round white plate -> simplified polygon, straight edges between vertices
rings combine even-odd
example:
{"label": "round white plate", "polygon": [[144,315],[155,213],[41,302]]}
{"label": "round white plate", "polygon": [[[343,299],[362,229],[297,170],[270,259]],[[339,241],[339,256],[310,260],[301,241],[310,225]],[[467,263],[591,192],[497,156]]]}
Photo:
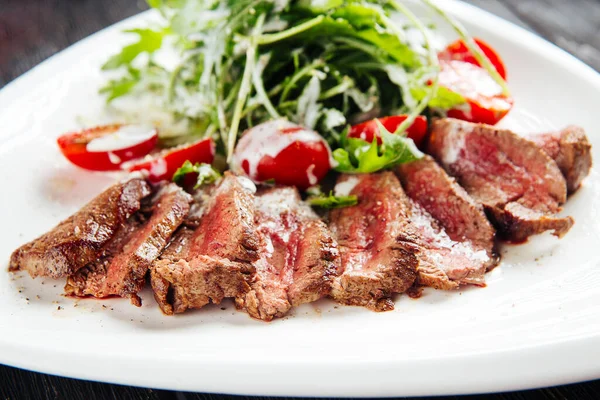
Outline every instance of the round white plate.
{"label": "round white plate", "polygon": [[[163,316],[147,291],[142,309],[130,306],[126,300],[74,300],[60,296],[64,282],[0,273],[0,363],[48,373],[85,379],[169,389],[244,394],[338,396],[391,396],[434,395],[514,390],[600,378],[600,252],[599,177],[595,170],[582,188],[567,204],[564,212],[577,218],[573,229],[562,241],[548,236],[536,237],[525,245],[502,248],[503,264],[488,275],[488,287],[448,293],[426,290],[421,300],[399,297],[395,311],[378,314],[359,308],[339,306],[326,300],[298,308],[289,317],[269,323],[256,322],[227,303],[174,317]],[[73,212],[113,181],[113,177],[79,171],[61,158],[54,141],[59,134],[77,127],[77,117],[100,114],[104,102],[96,93],[103,79],[98,66],[128,39],[119,32],[125,27],[142,24],[153,14],[145,13],[96,34],[51,59],[0,91],[0,259],[5,266],[12,250],[42,233]],[[497,48],[507,63],[510,84],[519,107],[558,127],[573,123],[585,126],[593,143],[595,160],[600,160],[597,109],[600,92],[600,76],[576,59],[532,34],[476,8],[456,1],[446,0],[440,3],[464,22],[473,34],[485,38]],[[516,111],[512,122],[523,116]]]}

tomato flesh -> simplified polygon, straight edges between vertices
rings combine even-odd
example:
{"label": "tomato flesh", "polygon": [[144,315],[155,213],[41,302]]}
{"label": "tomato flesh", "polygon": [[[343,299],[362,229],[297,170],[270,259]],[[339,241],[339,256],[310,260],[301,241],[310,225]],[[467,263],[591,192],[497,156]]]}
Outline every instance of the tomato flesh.
{"label": "tomato flesh", "polygon": [[[454,60],[466,62],[475,65],[482,67],[479,62],[473,55],[467,47],[465,43],[461,38],[447,46],[446,49],[438,54],[438,58],[442,61],[449,61]],[[474,40],[496,69],[500,76],[505,80],[507,77],[505,64],[497,52],[487,43],[481,39],[475,38]]]}
{"label": "tomato flesh", "polygon": [[331,168],[331,152],[325,140],[316,132],[291,123],[284,120],[276,120],[264,123],[249,129],[240,139],[234,153],[233,168],[239,172],[243,172],[256,182],[263,182],[272,180],[278,184],[295,186],[302,190],[319,183]]}
{"label": "tomato flesh", "polygon": [[171,180],[176,171],[188,160],[193,164],[200,163],[212,164],[215,153],[215,145],[211,137],[197,142],[166,150],[147,160],[141,162],[128,167],[128,171],[146,171],[148,174],[148,180],[154,183],[164,180]]}
{"label": "tomato flesh", "polygon": [[120,170],[123,163],[138,158],[143,157],[152,151],[156,146],[158,139],[158,133],[156,129],[152,128],[148,135],[138,142],[133,144],[124,143],[123,147],[104,151],[92,151],[87,147],[93,141],[110,135],[114,135],[126,125],[120,124],[100,126],[78,132],[64,134],[57,139],[57,143],[62,154],[72,163],[81,168],[94,171],[111,171]]}
{"label": "tomato flesh", "polygon": [[441,71],[439,75],[439,84],[458,94],[462,95],[468,103],[446,112],[448,117],[455,118],[477,123],[483,123],[493,125],[500,121],[511,109],[514,103],[513,98],[504,94],[501,88],[484,69],[473,64],[461,61],[451,60],[453,61],[441,61]]}
{"label": "tomato flesh", "polygon": [[[352,126],[347,137],[354,138],[359,138],[371,143],[376,136],[378,144],[382,143],[378,126],[375,119]],[[413,140],[417,146],[421,145],[428,129],[427,119],[423,116],[418,116],[410,127],[406,131],[407,136]],[[378,118],[380,122],[389,132],[394,133],[397,129],[408,117],[407,115],[399,115],[397,116],[393,116]]]}

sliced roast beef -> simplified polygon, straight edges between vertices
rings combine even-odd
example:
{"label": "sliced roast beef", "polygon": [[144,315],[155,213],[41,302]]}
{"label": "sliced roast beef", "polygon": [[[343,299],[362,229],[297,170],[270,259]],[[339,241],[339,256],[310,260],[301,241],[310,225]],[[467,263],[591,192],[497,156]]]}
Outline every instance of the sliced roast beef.
{"label": "sliced roast beef", "polygon": [[190,254],[195,255],[199,254],[229,259],[233,261],[250,262],[258,259],[259,240],[254,221],[255,208],[254,203],[254,185],[246,177],[238,177],[230,173],[226,173],[224,178],[214,192],[208,203],[203,209],[202,217],[191,241]]}
{"label": "sliced roast beef", "polygon": [[583,128],[576,126],[570,126],[560,131],[530,135],[527,137],[542,148],[557,164],[566,180],[568,192],[573,193],[579,188],[583,180],[589,175],[592,165],[591,144],[590,144]]}
{"label": "sliced roast beef", "polygon": [[313,219],[315,215],[311,215],[306,221],[302,221],[302,236],[297,243],[296,252],[296,258],[293,271],[293,281],[288,290],[288,297],[292,306],[313,302],[331,293],[331,286],[333,279],[341,273],[341,262],[337,243],[333,238],[326,224],[321,219]]}
{"label": "sliced roast beef", "polygon": [[97,259],[118,231],[133,214],[140,209],[142,199],[150,194],[150,187],[144,180],[136,176],[132,176],[126,180],[112,186],[91,201],[85,206],[46,234],[16,250],[11,257],[9,269],[13,271],[26,269],[32,277],[43,276],[59,278],[71,275],[81,268]]}
{"label": "sliced roast beef", "polygon": [[561,237],[570,229],[574,221],[570,216],[565,218],[554,216],[561,210],[560,205],[566,201],[566,182],[555,162],[534,143],[507,130],[498,129],[491,126],[450,119],[442,119],[434,122],[428,146],[428,150],[449,173],[457,178],[459,182],[474,199],[483,205],[489,217],[503,236],[514,241],[521,241],[532,235],[551,230],[555,236]]}
{"label": "sliced roast beef", "polygon": [[163,188],[157,193],[150,218],[144,223],[129,221],[121,230],[102,259],[79,270],[69,278],[65,287],[65,292],[70,295],[103,298],[110,296],[117,296],[130,298],[133,304],[140,306],[141,302],[137,294],[143,287],[146,273],[153,262],[158,258],[174,232],[181,224],[188,214],[192,197],[172,183]]}
{"label": "sliced roast beef", "polygon": [[431,157],[425,156],[420,160],[399,166],[396,170],[406,193],[414,203],[410,220],[418,231],[419,243],[424,249],[419,253],[420,263],[418,269],[418,284],[446,290],[458,288],[461,284],[483,284],[485,271],[495,264],[497,259],[493,252],[495,231],[485,216],[482,206],[474,201]]}
{"label": "sliced roast beef", "polygon": [[235,297],[250,290],[249,282],[254,274],[254,269],[250,263],[235,262],[222,258],[199,255],[188,261],[181,259],[174,264],[161,261],[156,264],[151,273],[152,287],[157,301],[163,312],[168,315],[175,313],[182,313],[188,309],[201,308],[210,303],[218,304],[225,298]]}
{"label": "sliced roast beef", "polygon": [[417,274],[419,248],[415,232],[410,223],[411,206],[409,200],[403,191],[399,182],[392,172],[360,175],[342,175],[338,180],[336,191],[356,195],[359,201],[358,205],[334,210],[330,214],[330,227],[335,238],[338,242],[341,256],[342,275],[334,280],[331,296],[336,300],[345,304],[365,306],[376,311],[392,310],[394,306],[391,297],[394,293],[402,293],[412,286],[415,281]]}
{"label": "sliced roast beef", "polygon": [[236,298],[236,305],[241,309],[245,309],[252,317],[268,321],[276,317],[283,317],[292,306],[314,301],[329,294],[332,280],[337,273],[339,258],[337,247],[326,226],[310,208],[302,202],[297,190],[291,187],[272,188],[261,191],[257,196],[255,202],[257,209],[255,219],[257,228],[262,238],[262,246],[259,251],[260,257],[254,264],[256,268],[256,275],[251,285],[252,290]]}
{"label": "sliced roast beef", "polygon": [[484,249],[479,249],[469,240],[457,241],[450,238],[447,232],[436,219],[417,203],[411,201],[412,205],[410,221],[416,232],[417,240],[420,250],[418,254],[419,260],[417,284],[443,290],[451,290],[467,284],[484,285],[487,266],[491,264],[492,259]]}
{"label": "sliced roast beef", "polygon": [[[254,222],[255,207],[252,183],[243,178],[227,173],[216,188],[202,189],[211,195],[200,208],[196,204],[192,208],[201,209],[201,218],[196,212],[193,216],[194,223],[185,225],[175,236],[172,242],[151,269],[151,281],[156,300],[165,314],[180,313],[189,308],[199,308],[211,302],[217,304],[227,297],[234,297],[242,295],[250,289],[249,282],[255,272],[251,262],[257,260],[260,240]],[[194,196],[199,199],[205,196]]]}
{"label": "sliced roast beef", "polygon": [[162,260],[176,262],[182,259],[188,259],[189,251],[191,247],[190,243],[194,236],[194,229],[186,225],[182,225],[176,232],[171,240],[159,258]]}

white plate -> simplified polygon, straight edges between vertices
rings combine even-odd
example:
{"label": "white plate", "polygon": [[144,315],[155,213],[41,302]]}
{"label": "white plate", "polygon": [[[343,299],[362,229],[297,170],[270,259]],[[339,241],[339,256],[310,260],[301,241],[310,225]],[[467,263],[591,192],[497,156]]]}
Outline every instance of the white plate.
{"label": "white plate", "polygon": [[[126,384],[193,391],[273,395],[366,396],[407,396],[504,391],[600,378],[600,253],[596,253],[600,234],[598,208],[599,176],[596,170],[565,207],[565,213],[575,216],[577,224],[561,242],[548,236],[537,237],[524,246],[503,248],[504,263],[488,276],[489,287],[449,293],[428,290],[419,301],[400,296],[393,312],[377,314],[360,308],[342,307],[325,300],[296,309],[290,317],[270,323],[255,322],[228,303],[175,317],[162,316],[149,293],[144,293],[144,307],[137,309],[124,300],[76,301],[59,296],[64,282],[0,274],[0,363],[58,375]],[[127,39],[119,33],[124,26],[139,25],[151,14],[142,14],[90,37],[33,70],[0,92],[0,222],[0,259],[4,265],[13,249],[54,226],[111,182],[112,178],[76,170],[60,157],[53,138],[75,127],[76,116],[98,113],[104,103],[95,93],[103,79],[97,67]],[[600,77],[588,67],[542,39],[478,9],[458,2],[447,0],[441,3],[476,35],[490,41],[506,59],[510,83],[519,106],[558,126],[575,123],[585,126],[595,147],[595,160],[600,160],[600,135],[597,129],[597,110],[600,93]]]}

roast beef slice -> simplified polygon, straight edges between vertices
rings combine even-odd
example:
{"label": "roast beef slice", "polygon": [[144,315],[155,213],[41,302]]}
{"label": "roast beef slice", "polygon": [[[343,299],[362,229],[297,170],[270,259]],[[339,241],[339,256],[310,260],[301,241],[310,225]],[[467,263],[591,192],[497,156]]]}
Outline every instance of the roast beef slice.
{"label": "roast beef slice", "polygon": [[141,224],[130,223],[123,227],[123,238],[119,237],[111,246],[110,254],[106,255],[102,260],[93,263],[78,271],[68,279],[65,289],[67,294],[79,296],[91,296],[101,298],[111,296],[130,297],[135,305],[142,305],[137,294],[143,287],[146,273],[151,265],[160,255],[174,232],[182,223],[188,214],[192,197],[174,184],[170,184],[160,190],[155,199],[151,215],[145,223]]}
{"label": "roast beef slice", "polygon": [[43,276],[54,278],[65,277],[74,273],[81,268],[99,258],[108,244],[113,238],[117,232],[134,213],[140,209],[142,199],[150,194],[150,187],[142,178],[132,177],[110,187],[74,214],[47,233],[18,249],[12,254],[9,267],[10,271],[27,270],[32,277]]}
{"label": "roast beef slice", "polygon": [[191,208],[196,210],[193,215],[193,223],[184,223],[160,258],[151,268],[151,282],[155,298],[165,314],[180,313],[189,308],[200,308],[210,302],[220,303],[223,298],[240,296],[250,289],[249,282],[253,277],[255,269],[251,262],[258,259],[260,240],[254,221],[255,207],[251,183],[247,185],[244,179],[227,172],[223,179],[213,188],[205,189],[206,196],[193,196],[197,199],[202,198],[201,207],[195,202]]}
{"label": "roast beef slice", "polygon": [[410,203],[393,173],[389,171],[375,174],[355,175],[343,175],[338,179],[337,188],[344,187],[344,192],[358,196],[358,205],[332,210],[330,217],[330,225],[334,238],[338,241],[341,257],[342,275],[334,280],[331,296],[336,300],[345,304],[364,306],[376,311],[384,311],[393,309],[392,294],[402,293],[412,286],[417,276],[418,254],[419,249],[414,231],[410,225]]}
{"label": "roast beef slice", "polygon": [[484,284],[484,273],[498,262],[494,252],[494,240],[495,232],[488,220],[481,205],[476,202],[428,155],[421,159],[410,163],[400,165],[396,170],[406,193],[413,203],[411,221],[418,231],[419,243],[424,249],[419,254],[419,284],[430,286],[440,289],[455,289],[464,284]]}
{"label": "roast beef slice", "polygon": [[530,135],[527,137],[543,149],[557,164],[566,180],[568,192],[573,193],[580,187],[583,180],[589,175],[592,165],[591,145],[587,137],[583,128],[576,126],[570,126],[560,131]]}
{"label": "roast beef slice", "polygon": [[302,202],[297,190],[291,187],[265,189],[255,198],[256,210],[255,222],[261,238],[260,258],[253,263],[257,272],[251,284],[252,290],[236,298],[236,306],[245,310],[254,318],[268,321],[276,317],[282,317],[294,306],[314,301],[329,294],[333,277],[337,274],[339,263],[339,256],[336,244],[326,226],[310,208]]}
{"label": "roast beef slice", "polygon": [[[513,241],[521,241],[532,235],[551,229],[554,235],[561,237],[571,228],[574,220],[570,217],[556,217],[566,199],[566,182],[555,162],[534,143],[507,130],[502,130],[491,126],[450,119],[441,119],[434,122],[427,150],[449,173],[457,178],[459,182],[474,199],[483,205],[488,215],[502,236]],[[549,225],[540,220],[532,219],[534,215],[545,216],[545,220],[552,219],[553,223]],[[532,212],[523,213],[524,209]]]}

